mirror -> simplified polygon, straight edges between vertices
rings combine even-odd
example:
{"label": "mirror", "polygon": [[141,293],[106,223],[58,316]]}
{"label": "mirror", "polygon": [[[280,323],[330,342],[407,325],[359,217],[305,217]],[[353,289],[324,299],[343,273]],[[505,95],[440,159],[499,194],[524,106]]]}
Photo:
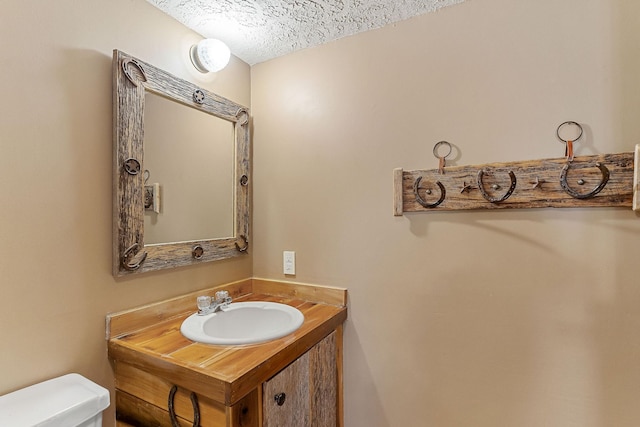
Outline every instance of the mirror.
{"label": "mirror", "polygon": [[145,206],[144,229],[145,244],[160,244],[190,240],[232,237],[234,229],[233,182],[234,138],[233,125],[229,122],[196,109],[186,108],[181,104],[148,92],[145,96],[144,125],[144,164]]}
{"label": "mirror", "polygon": [[113,273],[117,276],[195,264],[247,254],[249,241],[249,168],[249,109],[212,93],[118,50],[113,51],[114,170]]}

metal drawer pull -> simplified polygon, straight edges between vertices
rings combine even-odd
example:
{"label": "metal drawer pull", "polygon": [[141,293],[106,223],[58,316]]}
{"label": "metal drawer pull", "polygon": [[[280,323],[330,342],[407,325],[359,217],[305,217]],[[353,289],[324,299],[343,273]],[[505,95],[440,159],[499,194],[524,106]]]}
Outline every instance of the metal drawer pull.
{"label": "metal drawer pull", "polygon": [[[172,427],[180,427],[179,423],[176,416],[174,406],[174,397],[177,391],[177,386],[174,385],[171,389],[168,398],[168,409],[171,421]],[[194,419],[193,423],[193,427],[200,427],[200,418],[199,407],[197,397],[195,393],[191,391],[190,397],[193,408]]]}

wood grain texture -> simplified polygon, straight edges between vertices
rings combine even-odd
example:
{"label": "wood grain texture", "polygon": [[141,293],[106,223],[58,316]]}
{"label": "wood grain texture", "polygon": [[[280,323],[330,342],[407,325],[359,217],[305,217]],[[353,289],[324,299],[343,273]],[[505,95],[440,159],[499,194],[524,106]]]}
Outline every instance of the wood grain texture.
{"label": "wood grain texture", "polygon": [[347,290],[343,288],[254,278],[248,278],[197,291],[177,297],[135,308],[114,313],[109,313],[106,317],[106,339],[133,332],[147,327],[151,324],[188,313],[193,312],[197,296],[204,295],[214,296],[217,290],[227,290],[233,299],[253,293],[260,294],[268,294],[271,299],[280,296],[313,302],[342,306],[347,306]]}
{"label": "wood grain texture", "polygon": [[[114,50],[113,55],[113,162],[113,275],[121,276],[190,265],[244,255],[249,252],[238,250],[236,244],[243,249],[250,240],[250,191],[251,186],[250,141],[250,117],[248,108],[199,87],[118,50]],[[149,91],[212,115],[233,122],[235,131],[235,235],[229,238],[197,240],[166,244],[144,245],[144,205],[143,201],[144,139],[144,105],[145,91]],[[132,270],[125,268],[123,258],[126,250],[135,244],[139,245],[127,263],[132,264],[142,261],[139,268]],[[139,162],[141,172],[136,175],[128,174],[124,168],[125,161],[132,158]],[[200,245],[204,249],[203,256],[197,260],[191,255],[194,245]],[[199,89],[205,96],[202,104],[195,102],[192,94]],[[242,185],[243,177],[247,178],[246,185]]]}
{"label": "wood grain texture", "polygon": [[108,343],[109,358],[115,363],[121,361],[150,374],[161,377],[172,383],[195,392],[227,406],[235,404],[260,384],[282,370],[286,365],[306,352],[316,343],[333,331],[346,320],[347,311],[344,307],[264,294],[249,294],[237,299],[237,301],[277,301],[298,307],[306,318],[299,329],[288,336],[259,345],[235,346],[218,346],[195,343],[183,337],[179,330],[181,323],[191,312],[184,313],[153,322],[147,327],[128,333],[112,336]]}
{"label": "wood grain texture", "polygon": [[633,190],[633,211],[640,211],[640,145],[636,145],[634,155],[634,167]]}
{"label": "wood grain texture", "polygon": [[347,306],[347,290],[343,288],[305,284],[301,283],[271,280],[267,279],[253,278],[253,292],[258,293],[267,293],[273,295],[281,295],[316,302],[341,306]]}
{"label": "wood grain texture", "polygon": [[401,168],[394,169],[393,178],[394,203],[393,210],[394,216],[403,216],[403,169]]}
{"label": "wood grain texture", "polygon": [[[287,426],[306,427],[310,426],[309,374],[310,370],[309,361],[309,354],[305,353],[263,385],[263,427],[276,427]],[[278,405],[274,397],[282,392],[286,396],[283,405]]]}
{"label": "wood grain texture", "polygon": [[343,369],[343,340],[344,326],[340,325],[335,329],[336,341],[336,357],[337,379],[337,392],[336,396],[337,402],[337,414],[336,427],[343,427],[344,423],[344,400]]}
{"label": "wood grain texture", "polygon": [[336,362],[337,360],[337,334],[334,332],[328,336],[317,344],[308,352],[310,369],[309,368],[310,417],[313,421],[310,425],[317,427],[337,427],[338,403],[338,371]]}
{"label": "wood grain texture", "polygon": [[[134,85],[126,76],[122,70],[122,57],[114,51],[114,57],[112,62],[113,90],[113,120],[114,124],[113,133],[113,163],[114,167],[113,184],[113,268],[115,273],[121,269],[121,257],[125,249],[136,243],[142,244],[142,231],[144,223],[143,188],[143,174],[130,175],[123,170],[126,159],[136,159],[142,165],[142,160],[144,129],[144,88],[140,85]],[[142,75],[133,70],[134,78],[142,80]]]}
{"label": "wood grain texture", "polygon": [[[152,404],[120,390],[116,390],[115,404],[117,409],[116,412],[116,419],[119,424],[134,426],[172,427],[172,425],[168,412]],[[192,427],[192,424],[186,420],[178,418],[180,427]]]}
{"label": "wood grain texture", "polygon": [[[269,380],[263,383],[263,426],[330,427],[336,427],[338,423],[338,381],[337,354],[339,345],[336,332],[332,332],[313,347],[301,357]],[[283,405],[278,405],[274,397],[282,392],[287,396]]]}
{"label": "wood grain texture", "polygon": [[[159,377],[149,374],[126,363],[119,362],[115,364],[116,384],[117,389],[153,405],[164,411],[168,411],[168,397],[173,384]],[[202,427],[211,426],[221,426],[226,424],[226,407],[203,396],[197,396]],[[194,419],[194,413],[189,390],[179,388],[174,397],[174,408],[176,416],[188,421],[192,424]],[[115,409],[119,411],[120,407]]]}
{"label": "wood grain texture", "polygon": [[262,396],[261,389],[258,387],[232,406],[227,408],[227,426],[238,427],[258,427],[262,426],[262,417],[261,419],[262,407],[261,402]]}
{"label": "wood grain texture", "polygon": [[140,307],[115,313],[111,313],[106,316],[106,338],[109,339],[115,337],[145,328],[154,323],[161,322],[176,316],[180,316],[194,312],[195,303],[197,296],[202,295],[214,296],[216,291],[221,290],[228,290],[230,295],[234,299],[252,292],[252,279],[241,280],[190,293],[185,295]]}
{"label": "wood grain texture", "polygon": [[[402,212],[419,212],[482,209],[512,209],[553,207],[558,208],[587,207],[631,207],[633,195],[633,169],[634,153],[620,153],[575,157],[567,174],[567,182],[571,189],[581,194],[588,193],[600,183],[602,175],[595,163],[600,162],[608,168],[610,174],[609,181],[601,192],[590,198],[576,199],[563,190],[560,184],[561,173],[567,159],[562,158],[465,166],[447,167],[444,174],[440,174],[437,169],[406,171],[402,171]],[[491,197],[499,198],[505,194],[510,185],[509,171],[513,171],[517,181],[515,189],[510,197],[500,203],[492,203],[484,198],[478,186],[478,173],[481,169],[485,171],[482,182],[484,190]],[[426,203],[434,203],[440,196],[441,192],[435,182],[440,182],[446,190],[446,197],[440,205],[432,208],[426,208],[416,201],[413,184],[421,177],[419,193]],[[399,209],[396,205],[394,209],[395,214],[399,215]],[[398,169],[394,173],[394,180],[398,179]],[[394,201],[399,196],[394,193]],[[396,181],[394,188],[399,189]],[[579,184],[579,179],[585,182]]]}

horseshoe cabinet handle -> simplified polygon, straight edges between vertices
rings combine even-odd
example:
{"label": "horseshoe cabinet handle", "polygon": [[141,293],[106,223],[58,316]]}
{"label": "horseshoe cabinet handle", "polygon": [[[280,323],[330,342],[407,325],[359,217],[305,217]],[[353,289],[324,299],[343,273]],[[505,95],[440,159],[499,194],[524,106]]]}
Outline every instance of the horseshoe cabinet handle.
{"label": "horseshoe cabinet handle", "polygon": [[[171,421],[172,427],[180,427],[180,424],[176,416],[174,406],[174,398],[177,391],[177,386],[173,385],[170,391],[168,398],[168,409]],[[200,415],[197,396],[194,392],[190,392],[190,399],[192,404],[194,420],[193,421],[193,427],[200,427]]]}
{"label": "horseshoe cabinet handle", "polygon": [[571,188],[567,182],[567,175],[571,165],[571,163],[566,163],[562,170],[560,181],[561,186],[566,193],[573,197],[577,199],[587,199],[593,197],[601,191],[605,187],[608,182],[610,175],[608,168],[603,164],[599,162],[596,162],[595,165],[600,171],[602,176],[601,182],[591,191],[587,193],[582,194],[577,192]]}
{"label": "horseshoe cabinet handle", "polygon": [[413,190],[417,203],[426,208],[434,208],[441,204],[445,199],[446,195],[446,191],[444,185],[440,181],[436,181],[436,185],[440,188],[440,198],[435,202],[431,203],[427,203],[419,194],[420,184],[422,180],[422,176],[419,176],[414,183]]}
{"label": "horseshoe cabinet handle", "polygon": [[492,203],[499,203],[504,201],[509,198],[515,189],[517,182],[515,174],[513,171],[509,171],[509,175],[511,183],[509,188],[505,194],[501,197],[492,197],[488,194],[484,188],[483,183],[483,177],[486,172],[482,169],[478,171],[477,180],[477,184],[480,191],[483,197],[488,201]]}

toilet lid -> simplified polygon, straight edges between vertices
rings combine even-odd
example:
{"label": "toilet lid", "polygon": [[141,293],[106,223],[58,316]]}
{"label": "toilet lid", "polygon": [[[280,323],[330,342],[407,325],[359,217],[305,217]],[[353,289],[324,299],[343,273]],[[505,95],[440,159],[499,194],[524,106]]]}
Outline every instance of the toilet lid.
{"label": "toilet lid", "polygon": [[91,418],[100,413],[109,406],[109,391],[78,374],[68,374],[63,376],[42,382],[13,392],[0,397],[0,426],[25,427],[50,427],[71,426],[79,424]]}

